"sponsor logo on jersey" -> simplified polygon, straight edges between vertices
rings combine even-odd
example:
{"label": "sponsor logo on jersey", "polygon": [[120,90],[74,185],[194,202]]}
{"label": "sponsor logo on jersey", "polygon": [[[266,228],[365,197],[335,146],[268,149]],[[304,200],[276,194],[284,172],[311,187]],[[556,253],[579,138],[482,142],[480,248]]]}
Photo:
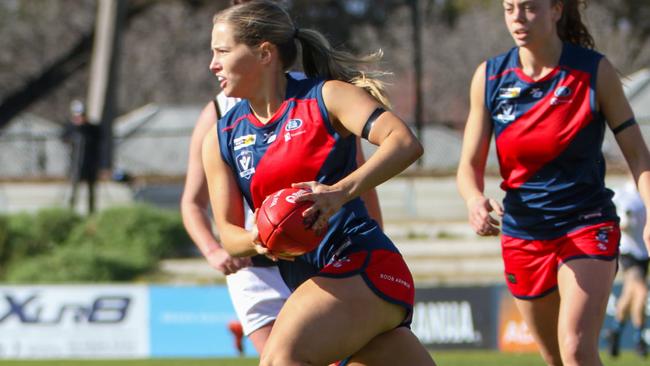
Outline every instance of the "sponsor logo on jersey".
{"label": "sponsor logo on jersey", "polygon": [[304,130],[299,131],[294,133],[289,132],[285,132],[284,137],[285,142],[289,141],[293,138],[295,137],[303,134],[307,132]]}
{"label": "sponsor logo on jersey", "polygon": [[255,169],[253,166],[253,153],[248,150],[242,152],[238,155],[236,159],[240,177],[248,179],[255,173]]}
{"label": "sponsor logo on jersey", "polygon": [[352,245],[352,240],[348,237],[346,237],[340,247],[337,249],[332,258],[328,263],[328,265],[334,262],[339,258],[341,253],[350,246]]}
{"label": "sponsor logo on jersey", "polygon": [[347,256],[345,257],[343,257],[335,261],[332,265],[335,268],[340,268],[344,266],[344,264],[350,263],[351,261]]}
{"label": "sponsor logo on jersey", "polygon": [[497,96],[501,99],[511,99],[518,98],[521,94],[521,88],[519,87],[505,87],[499,89],[499,96]]}
{"label": "sponsor logo on jersey", "polygon": [[277,134],[274,132],[270,132],[272,133],[265,133],[263,139],[264,143],[269,144],[270,144],[276,140]]}
{"label": "sponsor logo on jersey", "polygon": [[500,106],[501,113],[497,114],[496,119],[503,123],[511,122],[514,121],[515,117],[515,107],[513,104],[505,103]]}
{"label": "sponsor logo on jersey", "polygon": [[542,98],[544,94],[542,90],[539,88],[533,88],[530,90],[530,94],[533,98],[538,99]]}
{"label": "sponsor logo on jersey", "polygon": [[406,280],[402,278],[393,276],[394,275],[384,273],[380,273],[379,276],[380,279],[395,283],[407,288],[411,288],[411,284]]}
{"label": "sponsor logo on jersey", "polygon": [[235,138],[233,144],[234,142],[234,151],[236,151],[246,147],[254,145],[256,141],[256,135],[254,134],[249,134],[251,135],[246,135]]}
{"label": "sponsor logo on jersey", "polygon": [[290,119],[285,126],[285,130],[288,131],[292,131],[297,129],[301,127],[303,123],[304,122],[300,119]]}
{"label": "sponsor logo on jersey", "polygon": [[583,214],[579,216],[579,219],[585,221],[583,220],[588,220],[601,217],[604,214],[599,210],[597,211],[591,212]]}
{"label": "sponsor logo on jersey", "polygon": [[559,86],[554,92],[554,97],[551,99],[550,104],[552,105],[556,105],[566,103],[571,103],[573,100],[572,96],[573,92],[572,89],[566,86]]}

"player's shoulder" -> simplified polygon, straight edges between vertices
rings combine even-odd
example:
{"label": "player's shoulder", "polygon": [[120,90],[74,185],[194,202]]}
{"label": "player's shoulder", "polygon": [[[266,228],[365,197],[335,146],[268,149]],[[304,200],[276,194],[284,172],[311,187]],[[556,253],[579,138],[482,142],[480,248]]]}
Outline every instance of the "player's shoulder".
{"label": "player's shoulder", "polygon": [[497,77],[507,74],[507,71],[518,67],[518,47],[513,47],[508,50],[504,52],[498,54],[488,59],[483,63],[479,67],[479,68],[483,67],[485,71],[480,73],[485,73],[487,77],[491,79]]}
{"label": "player's shoulder", "polygon": [[584,59],[585,57],[598,58],[602,58],[603,54],[599,52],[594,49],[567,42],[563,44],[564,49],[564,53],[570,56],[576,55],[574,56],[579,59]]}
{"label": "player's shoulder", "polygon": [[321,86],[324,82],[323,78],[308,77],[304,74],[299,72],[290,72],[286,74],[287,82],[287,98],[294,99],[308,99],[316,97]]}
{"label": "player's shoulder", "polygon": [[573,69],[580,70],[594,74],[599,67],[602,59],[604,59],[604,55],[595,50],[571,43],[565,42],[563,45],[563,50],[561,63],[566,67]]}
{"label": "player's shoulder", "polygon": [[248,106],[247,101],[243,100],[237,100],[222,116],[219,120],[218,123],[220,129],[229,128],[227,127],[232,126],[244,117],[250,113]]}
{"label": "player's shoulder", "polygon": [[518,48],[516,47],[511,47],[511,48],[505,51],[503,51],[491,57],[486,60],[486,63],[500,63],[505,61],[512,57],[513,55],[518,53]]}

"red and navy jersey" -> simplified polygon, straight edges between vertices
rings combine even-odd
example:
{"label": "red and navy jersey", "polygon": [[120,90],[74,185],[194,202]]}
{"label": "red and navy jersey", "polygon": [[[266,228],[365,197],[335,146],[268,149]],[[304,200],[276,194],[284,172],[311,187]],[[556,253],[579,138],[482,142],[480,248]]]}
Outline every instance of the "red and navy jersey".
{"label": "red and navy jersey", "polygon": [[[287,73],[287,89],[285,101],[266,124],[262,124],[252,112],[248,100],[243,100],[231,109],[218,123],[218,135],[222,158],[229,166],[247,203],[254,209],[258,209],[266,196],[280,189],[290,187],[292,183],[314,181],[329,185],[336,183],[356,169],[356,136],[344,137],[337,133],[330,122],[322,97],[323,79],[297,79]],[[329,220],[328,232],[318,248],[300,257],[312,267],[314,273],[322,268],[341,250],[355,242],[355,234],[369,230],[370,226],[377,226],[369,217],[363,202],[358,198],[349,202]],[[290,265],[290,269],[280,267],[286,282],[286,272],[296,271],[296,265]],[[288,276],[304,280],[304,271],[299,272]]]}
{"label": "red and navy jersey", "polygon": [[506,192],[504,203],[503,231],[506,235],[526,239],[552,239],[582,226],[616,219],[615,209],[611,199],[613,194],[604,184],[605,162],[601,151],[606,125],[603,115],[597,110],[596,95],[596,80],[601,54],[566,42],[557,67],[542,79],[535,81],[522,72],[519,62],[519,53],[516,47],[505,53],[487,61],[485,100],[492,121],[502,180],[501,186]]}

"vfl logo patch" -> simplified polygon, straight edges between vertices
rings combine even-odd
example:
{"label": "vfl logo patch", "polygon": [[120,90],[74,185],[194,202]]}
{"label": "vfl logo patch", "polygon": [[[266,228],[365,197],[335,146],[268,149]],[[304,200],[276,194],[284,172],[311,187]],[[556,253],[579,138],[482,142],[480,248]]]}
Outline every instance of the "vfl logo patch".
{"label": "vfl logo patch", "polygon": [[505,103],[500,106],[501,111],[498,115],[497,113],[496,119],[503,123],[511,122],[514,121],[515,117],[515,105],[507,103]]}
{"label": "vfl logo patch", "polygon": [[556,105],[564,103],[570,103],[573,101],[572,96],[573,92],[572,89],[566,86],[559,86],[554,92],[554,97],[551,99],[550,104],[552,105]]}
{"label": "vfl logo patch", "polygon": [[285,127],[285,130],[288,131],[292,131],[297,129],[301,127],[303,123],[304,122],[300,119],[290,119],[287,123]]}
{"label": "vfl logo patch", "polygon": [[499,90],[499,94],[498,98],[503,99],[513,99],[519,97],[521,94],[521,88],[519,87],[506,87],[504,88],[500,88]]}
{"label": "vfl logo patch", "polygon": [[251,151],[247,150],[242,152],[236,157],[237,165],[239,172],[240,177],[248,179],[255,173],[255,169],[253,166],[253,155]]}
{"label": "vfl logo patch", "polygon": [[507,279],[508,282],[512,284],[517,284],[516,276],[514,274],[510,273],[506,273]]}
{"label": "vfl logo patch", "polygon": [[233,142],[234,146],[234,151],[236,151],[249,146],[254,145],[256,140],[256,135],[254,134],[250,134],[252,135],[246,135],[235,138]]}

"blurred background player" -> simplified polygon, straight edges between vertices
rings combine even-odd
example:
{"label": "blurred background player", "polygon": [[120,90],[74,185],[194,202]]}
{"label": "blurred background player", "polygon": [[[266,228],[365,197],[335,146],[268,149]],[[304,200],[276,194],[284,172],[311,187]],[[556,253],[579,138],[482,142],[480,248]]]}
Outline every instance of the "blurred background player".
{"label": "blurred background player", "polygon": [[79,185],[82,182],[86,182],[88,191],[88,203],[87,212],[90,214],[95,211],[95,187],[98,176],[99,168],[99,160],[101,136],[101,130],[99,126],[90,122],[87,118],[85,104],[79,100],[73,100],[70,104],[70,119],[65,123],[61,138],[70,145],[70,164],[69,168],[70,190],[68,200],[69,208],[75,209]]}
{"label": "blurred background player", "polygon": [[[540,348],[544,360],[550,365],[602,365],[598,351],[599,335],[616,270],[620,232],[611,190],[605,187],[605,162],[601,149],[606,126],[611,128],[646,203],[650,202],[650,156],[614,67],[602,54],[593,51],[594,42],[581,17],[582,0],[503,0],[504,20],[515,45],[510,51],[488,60],[477,68],[471,84],[470,107],[457,176],[459,190],[467,205],[470,223],[478,235],[499,235],[499,221],[489,213],[495,212],[502,217],[502,253],[505,270],[504,277],[520,312]],[[492,132],[494,136],[505,191],[504,210],[499,203],[484,196],[484,173]],[[650,227],[646,220],[644,240],[647,247],[650,243]]]}
{"label": "blurred background player", "polygon": [[[203,159],[214,215],[224,246],[231,255],[246,256],[260,252],[275,257],[259,245],[257,232],[245,230],[242,194],[251,207],[257,208],[268,194],[291,185],[312,190],[298,199],[315,202],[303,215],[315,231],[327,231],[325,239],[315,251],[279,264],[285,280],[295,289],[278,315],[261,359],[261,365],[326,364],[352,355],[357,364],[387,364],[432,365],[432,359],[407,327],[413,303],[412,278],[399,252],[369,217],[359,195],[403,170],[421,154],[422,148],[406,125],[391,112],[386,112],[368,92],[347,82],[354,78],[376,92],[380,90],[372,75],[358,72],[357,65],[374,61],[377,57],[361,60],[333,49],[319,32],[296,28],[285,10],[269,1],[253,1],[218,12],[214,19],[211,68],[227,96],[244,98],[219,121],[217,130],[205,137],[203,148]],[[357,168],[355,153],[358,143],[354,135],[363,136],[380,147],[366,163]],[[297,55],[297,43],[302,45],[303,66],[308,79],[297,79],[285,72],[292,67]],[[303,273],[296,266],[301,260],[320,273]]]}
{"label": "blurred background player", "polygon": [[620,219],[621,237],[619,262],[622,270],[623,280],[623,286],[617,302],[613,326],[607,331],[608,351],[614,357],[619,355],[620,336],[629,316],[633,327],[633,340],[636,352],[643,357],[647,357],[647,346],[643,336],[646,315],[645,311],[648,293],[647,278],[649,258],[648,253],[643,241],[643,231],[646,220],[646,209],[633,181],[629,181],[623,188],[615,190],[614,201]]}

